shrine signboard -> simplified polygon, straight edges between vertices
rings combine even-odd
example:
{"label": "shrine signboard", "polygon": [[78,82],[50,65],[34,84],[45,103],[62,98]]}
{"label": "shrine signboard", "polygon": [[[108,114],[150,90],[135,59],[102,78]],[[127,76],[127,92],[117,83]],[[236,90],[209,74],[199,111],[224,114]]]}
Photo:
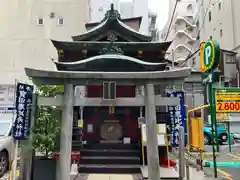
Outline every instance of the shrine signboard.
{"label": "shrine signboard", "polygon": [[186,114],[185,99],[185,95],[183,91],[173,91],[175,92],[171,92],[167,93],[167,96],[170,97],[179,97],[180,99],[180,105],[174,106],[168,106],[168,113],[169,115],[168,126],[171,132],[172,137],[171,140],[172,147],[178,147],[179,145],[179,130],[180,126],[184,127],[185,133],[187,133],[186,124]]}
{"label": "shrine signboard", "polygon": [[31,85],[19,83],[17,84],[16,97],[16,118],[14,123],[13,124],[13,132],[12,134],[14,139],[17,140],[23,140],[28,138],[30,131],[30,130],[31,110],[33,94],[33,86]]}

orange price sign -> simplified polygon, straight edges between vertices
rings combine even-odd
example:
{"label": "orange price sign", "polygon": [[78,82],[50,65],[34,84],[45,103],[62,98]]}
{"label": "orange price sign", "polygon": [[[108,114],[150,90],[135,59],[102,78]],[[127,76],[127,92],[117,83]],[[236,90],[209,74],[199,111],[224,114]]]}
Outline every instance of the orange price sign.
{"label": "orange price sign", "polygon": [[236,101],[238,102],[216,102],[216,112],[219,113],[235,113],[240,112],[240,102]]}

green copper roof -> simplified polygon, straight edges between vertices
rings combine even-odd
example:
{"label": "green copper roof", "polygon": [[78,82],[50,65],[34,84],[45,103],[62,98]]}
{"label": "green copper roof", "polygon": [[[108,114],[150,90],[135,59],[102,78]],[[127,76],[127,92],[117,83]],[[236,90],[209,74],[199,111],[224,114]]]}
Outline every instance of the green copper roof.
{"label": "green copper roof", "polygon": [[129,41],[136,41],[134,42],[141,41],[139,42],[147,41],[151,41],[153,37],[144,35],[136,31],[130,27],[126,25],[121,21],[121,17],[117,10],[114,10],[113,4],[112,3],[111,8],[111,9],[107,11],[105,17],[100,24],[85,33],[84,33],[80,35],[74,36],[71,38],[75,41],[92,41],[97,40],[101,37],[107,36],[108,31],[109,32],[114,33],[126,40]]}
{"label": "green copper roof", "polygon": [[147,62],[131,57],[123,55],[111,54],[103,54],[105,55],[100,55],[96,56],[86,59],[75,62],[55,62],[56,65],[58,70],[67,71],[81,71],[100,72],[100,71],[107,72],[137,72],[142,71],[140,72],[149,71],[158,71],[165,70],[167,63],[153,63]]}

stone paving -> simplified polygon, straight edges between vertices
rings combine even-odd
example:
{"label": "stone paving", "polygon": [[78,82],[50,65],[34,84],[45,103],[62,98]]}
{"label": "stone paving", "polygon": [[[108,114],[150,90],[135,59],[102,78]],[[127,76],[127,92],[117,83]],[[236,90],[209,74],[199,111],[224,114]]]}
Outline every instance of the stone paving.
{"label": "stone paving", "polygon": [[141,176],[139,175],[123,174],[82,174],[78,175],[78,177],[74,179],[74,177],[70,179],[73,180],[142,180]]}
{"label": "stone paving", "polygon": [[[142,179],[141,175],[135,174],[137,175],[126,174],[122,175],[124,174],[80,174],[76,179],[72,178],[72,180],[142,180]],[[190,167],[190,180],[213,180],[213,178],[206,177],[203,171],[198,171],[194,168]],[[187,180],[186,177],[185,180]]]}

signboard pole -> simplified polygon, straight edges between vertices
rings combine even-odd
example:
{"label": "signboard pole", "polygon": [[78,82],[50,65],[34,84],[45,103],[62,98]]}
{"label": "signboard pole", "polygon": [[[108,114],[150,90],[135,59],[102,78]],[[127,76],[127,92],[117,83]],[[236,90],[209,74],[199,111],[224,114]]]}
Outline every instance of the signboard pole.
{"label": "signboard pole", "polygon": [[215,96],[215,89],[212,88],[214,82],[218,81],[219,76],[218,75],[216,70],[220,63],[220,52],[221,50],[219,44],[216,40],[211,40],[209,41],[201,44],[200,52],[201,60],[201,71],[203,76],[202,83],[206,85],[207,84],[208,84],[209,92],[208,91],[211,117],[211,126],[213,137],[212,148],[213,154],[214,174],[215,178],[217,178],[217,174],[216,155],[216,149],[215,145],[217,145],[217,151],[219,151],[219,144],[217,133],[216,111]]}
{"label": "signboard pole", "polygon": [[16,180],[17,168],[17,162],[18,154],[19,140],[16,140],[15,143],[14,158],[13,174],[13,180]]}
{"label": "signboard pole", "polygon": [[33,86],[27,84],[19,83],[17,84],[16,95],[16,118],[13,123],[12,130],[12,135],[15,140],[15,150],[14,155],[13,174],[13,180],[16,180],[17,159],[18,155],[18,149],[19,143],[21,140],[25,140],[29,138],[31,123],[31,110],[33,98]]}
{"label": "signboard pole", "polygon": [[185,136],[185,131],[184,127],[180,127],[179,130],[179,137],[180,135],[179,142],[179,180],[184,180],[185,176],[185,157],[184,159],[185,153],[185,140],[184,142]]}
{"label": "signboard pole", "polygon": [[231,134],[230,127],[230,123],[228,120],[227,124],[228,128],[228,140],[229,152],[232,152],[231,141]]}
{"label": "signboard pole", "polygon": [[217,171],[216,154],[216,149],[215,145],[217,145],[218,148],[218,142],[217,133],[216,128],[217,130],[216,115],[216,110],[214,102],[215,102],[215,95],[214,90],[212,86],[212,82],[210,82],[209,85],[209,102],[210,106],[211,120],[211,128],[213,135],[214,139],[213,137],[212,145],[213,159],[214,173],[214,177],[217,178]]}

